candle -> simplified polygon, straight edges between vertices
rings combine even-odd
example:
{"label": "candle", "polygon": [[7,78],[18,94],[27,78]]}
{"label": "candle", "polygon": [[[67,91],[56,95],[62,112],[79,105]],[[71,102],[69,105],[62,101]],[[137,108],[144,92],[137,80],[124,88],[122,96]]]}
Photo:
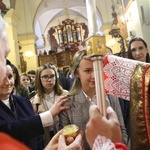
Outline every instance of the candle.
{"label": "candle", "polygon": [[96,4],[95,0],[86,0],[87,15],[88,21],[89,35],[90,36],[96,34],[98,32],[98,28],[96,20],[97,13],[96,12]]}

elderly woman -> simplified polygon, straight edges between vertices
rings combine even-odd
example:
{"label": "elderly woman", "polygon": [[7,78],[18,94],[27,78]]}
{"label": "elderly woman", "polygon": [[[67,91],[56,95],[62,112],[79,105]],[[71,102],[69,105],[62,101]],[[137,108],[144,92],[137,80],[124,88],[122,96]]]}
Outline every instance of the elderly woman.
{"label": "elderly woman", "polygon": [[31,104],[29,100],[26,99],[16,95],[11,95],[14,85],[14,79],[13,72],[11,66],[11,64],[7,64],[6,69],[6,74],[4,79],[1,85],[0,86],[0,131],[8,134],[27,145],[28,146],[32,149],[42,149],[43,145],[39,142],[39,135],[43,135],[44,131],[43,127],[45,127],[53,124],[53,117],[57,115],[61,110],[68,109],[68,107],[63,107],[62,104],[63,100],[64,102],[64,98],[62,96],[53,106],[52,108],[47,111],[38,115],[35,115]]}

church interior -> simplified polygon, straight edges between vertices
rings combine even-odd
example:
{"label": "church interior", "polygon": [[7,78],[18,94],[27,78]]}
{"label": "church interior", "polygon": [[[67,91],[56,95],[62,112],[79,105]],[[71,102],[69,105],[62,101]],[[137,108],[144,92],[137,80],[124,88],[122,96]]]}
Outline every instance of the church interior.
{"label": "church interior", "polygon": [[[142,37],[147,43],[150,47],[150,15],[150,0],[74,0],[17,0],[2,0],[0,6],[1,12],[8,25],[6,30],[8,34],[10,46],[10,53],[8,58],[12,63],[18,67],[20,73],[22,72],[26,72],[30,70],[35,70],[41,65],[47,62],[52,61],[57,64],[58,67],[63,68],[68,66],[72,60],[72,58],[76,51],[86,48],[88,46],[85,41],[97,28],[96,34],[104,37],[106,46],[111,48],[114,54],[119,56],[126,57],[126,54],[129,40],[135,37]],[[90,6],[91,10],[88,9]],[[99,49],[99,42],[98,44],[97,43]],[[94,27],[91,29],[90,27]]]}

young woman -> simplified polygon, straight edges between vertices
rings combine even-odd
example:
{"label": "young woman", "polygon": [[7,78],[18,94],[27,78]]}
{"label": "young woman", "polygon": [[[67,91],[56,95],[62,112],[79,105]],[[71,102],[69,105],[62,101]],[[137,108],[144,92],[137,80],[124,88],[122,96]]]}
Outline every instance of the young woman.
{"label": "young woman", "polygon": [[20,78],[18,70],[16,66],[12,64],[11,65],[13,71],[14,81],[14,85],[13,94],[14,94],[18,95],[27,99],[29,99],[29,93],[28,89],[24,86],[20,84]]}
{"label": "young woman", "polygon": [[[60,129],[69,124],[74,124],[78,126],[81,130],[85,131],[85,128],[87,123],[89,119],[89,109],[90,105],[95,104],[96,104],[96,99],[95,82],[93,65],[92,61],[84,59],[84,56],[86,56],[86,51],[78,51],[74,56],[72,64],[72,72],[75,78],[71,89],[69,93],[70,99],[70,101],[68,102],[70,106],[70,110],[64,111],[62,111],[59,115],[60,122],[59,123]],[[125,144],[127,142],[127,138],[126,129],[125,129],[121,111],[118,99],[117,99],[112,96],[107,96],[106,98],[109,106],[110,104],[116,112],[120,123],[122,134],[122,139]],[[90,149],[86,139],[83,140],[85,140],[84,147],[86,149]]]}
{"label": "young woman", "polygon": [[[36,77],[35,82],[36,80],[35,86],[37,93],[33,99],[31,99],[31,102],[33,106],[34,110],[36,113],[40,113],[45,111],[51,108],[55,102],[56,100],[57,102],[58,97],[62,95],[66,95],[68,91],[64,90],[63,89],[60,85],[59,83],[59,79],[57,77],[57,73],[55,65],[51,64],[52,63],[47,63],[42,66],[37,70]],[[56,116],[54,119],[54,123],[55,122],[53,126],[48,127],[44,129],[45,133],[44,137],[45,145],[47,145],[47,144],[53,136],[58,130],[58,119]],[[69,97],[65,96],[66,99]]]}

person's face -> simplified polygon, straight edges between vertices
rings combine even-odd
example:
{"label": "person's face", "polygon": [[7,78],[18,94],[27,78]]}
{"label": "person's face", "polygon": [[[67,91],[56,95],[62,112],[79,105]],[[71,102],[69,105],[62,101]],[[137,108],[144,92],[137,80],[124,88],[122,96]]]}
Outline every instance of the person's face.
{"label": "person's face", "polygon": [[47,68],[49,69],[46,69],[42,71],[40,76],[42,85],[43,85],[45,92],[48,93],[52,91],[53,91],[55,84],[56,80],[55,71],[53,69]]}
{"label": "person's face", "polygon": [[31,74],[28,74],[28,75],[30,78],[30,83],[33,84],[35,83],[35,75]]}
{"label": "person's face", "polygon": [[6,67],[6,73],[3,81],[0,87],[0,98],[3,100],[7,99],[11,93],[13,89],[14,85],[14,78],[13,74],[12,69],[8,64]]}
{"label": "person's face", "polygon": [[9,46],[8,37],[5,35],[2,39],[0,43],[0,72],[1,70],[0,77],[0,86],[2,82],[4,78],[4,77],[6,74],[6,57],[8,56],[10,49],[9,51]]}
{"label": "person's face", "polygon": [[21,85],[28,86],[29,86],[30,80],[28,76],[21,75],[20,79]]}
{"label": "person's face", "polygon": [[93,65],[92,61],[88,60],[82,59],[80,62],[78,70],[78,74],[77,77],[80,78],[81,83],[82,87],[82,89],[86,92],[87,92],[92,89],[95,89],[95,83],[94,72]]}
{"label": "person's face", "polygon": [[131,53],[134,60],[143,61],[141,62],[146,62],[146,56],[148,52],[148,50],[144,45],[142,41],[134,41],[131,45]]}

